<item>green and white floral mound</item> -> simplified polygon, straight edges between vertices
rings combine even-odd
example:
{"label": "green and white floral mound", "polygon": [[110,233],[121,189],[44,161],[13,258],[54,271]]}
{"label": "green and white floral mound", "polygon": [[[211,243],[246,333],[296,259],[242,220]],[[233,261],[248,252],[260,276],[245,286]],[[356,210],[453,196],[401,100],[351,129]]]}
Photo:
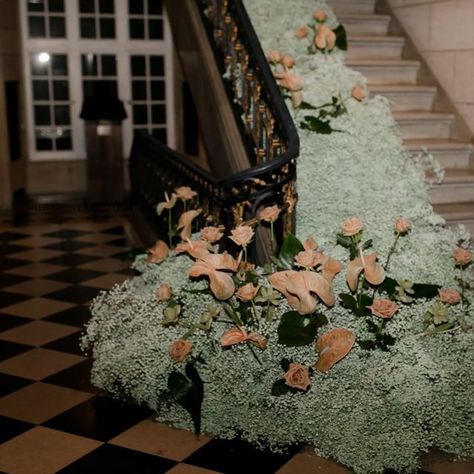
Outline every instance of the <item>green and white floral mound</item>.
{"label": "green and white floral mound", "polygon": [[[310,443],[319,453],[352,467],[358,473],[379,473],[390,467],[402,472],[416,471],[421,454],[434,446],[460,456],[474,456],[474,315],[469,305],[473,295],[467,287],[472,279],[472,264],[455,262],[451,254],[460,241],[467,250],[466,235],[460,230],[456,234],[441,227],[442,220],[431,212],[423,173],[401,148],[401,142],[386,99],[377,96],[359,101],[350,97],[353,86],[365,86],[365,78],[345,67],[342,52],[308,54],[309,40],[295,38],[295,28],[311,22],[314,9],[325,9],[330,28],[338,25],[324,1],[294,0],[246,0],[246,5],[265,51],[278,49],[296,59],[295,73],[303,78],[303,100],[315,107],[330,102],[332,97],[343,97],[347,112],[331,119],[332,134],[319,134],[300,127],[301,155],[298,160],[297,234],[302,242],[310,234],[318,241],[317,251],[343,262],[333,281],[316,270],[318,285],[325,286],[289,302],[282,294],[271,289],[272,277],[262,269],[246,271],[246,283],[233,275],[232,284],[241,287],[251,281],[253,289],[260,287],[256,296],[214,298],[207,277],[190,279],[187,271],[201,260],[173,252],[165,259],[167,248],[152,264],[147,256],[139,256],[133,266],[141,275],[96,297],[83,343],[93,354],[92,382],[116,396],[156,408],[158,420],[191,430],[201,423],[201,430],[225,438],[240,436],[252,442],[278,450],[291,443]],[[353,292],[348,289],[347,270],[351,268],[349,249],[356,255],[378,252],[380,265],[371,269],[379,275],[390,254],[390,264],[384,284],[379,285],[365,267]],[[324,370],[317,370],[326,348],[315,349],[315,341],[339,327],[356,337],[355,345],[345,347]],[[459,304],[442,303],[433,294],[434,286],[457,289],[463,298]],[[328,307],[319,301],[313,314],[301,309],[304,296],[313,298],[315,292],[320,299],[334,293],[337,303]],[[364,221],[363,231],[338,236],[340,223],[354,215]],[[369,308],[375,306],[374,298],[391,299],[396,313],[382,316]],[[400,215],[412,222],[410,232],[394,233],[394,222]],[[291,241],[282,257],[295,256],[302,248],[299,242]],[[315,110],[300,108],[293,114],[297,125]],[[288,364],[297,364],[304,371],[292,379]],[[431,284],[425,287],[407,284],[404,293],[401,279]],[[158,287],[164,290],[170,285],[173,295],[155,294]],[[373,249],[361,250],[365,240],[371,238]],[[214,265],[206,274],[224,273]],[[223,277],[222,292],[230,282]],[[227,262],[228,271],[236,262]]]}

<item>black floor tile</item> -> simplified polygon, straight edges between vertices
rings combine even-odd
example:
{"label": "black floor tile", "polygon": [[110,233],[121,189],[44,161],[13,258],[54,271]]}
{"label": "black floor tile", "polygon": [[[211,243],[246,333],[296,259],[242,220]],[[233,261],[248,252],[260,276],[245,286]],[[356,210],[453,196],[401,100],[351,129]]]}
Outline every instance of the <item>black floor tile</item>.
{"label": "black floor tile", "polygon": [[28,263],[23,260],[5,257],[0,257],[0,271],[4,271],[12,269],[18,267],[23,266]]}
{"label": "black floor tile", "polygon": [[82,305],[79,305],[52,315],[43,320],[47,321],[64,324],[78,327],[82,327],[90,320],[91,316],[90,309],[86,306]]}
{"label": "black floor tile", "polygon": [[23,246],[12,244],[8,244],[0,242],[0,255],[6,256],[8,255],[27,250],[28,248],[27,246]]}
{"label": "black floor tile", "polygon": [[4,360],[22,353],[33,348],[32,346],[6,341],[0,340],[0,361]]}
{"label": "black floor tile", "polygon": [[74,252],[81,249],[85,248],[90,247],[95,244],[83,242],[76,241],[72,240],[62,240],[62,241],[52,244],[46,246],[43,248],[50,250],[55,250],[67,252]]}
{"label": "black floor tile", "polygon": [[92,362],[91,358],[81,363],[77,364],[72,367],[50,376],[42,380],[42,382],[48,383],[77,390],[84,392],[95,393],[99,393],[102,391],[91,384],[90,377]]}
{"label": "black floor tile", "polygon": [[52,280],[70,283],[80,283],[87,280],[95,278],[104,274],[104,272],[99,272],[95,271],[76,268],[73,267],[68,269],[48,276],[47,278]]}
{"label": "black floor tile", "polygon": [[116,273],[132,276],[137,276],[141,274],[137,271],[131,268],[126,268],[117,272]]}
{"label": "black floor tile", "polygon": [[153,412],[147,408],[144,408],[131,405],[126,405],[121,402],[104,397],[95,397],[61,414],[45,423],[44,425],[51,428],[102,441],[107,441],[140,422],[149,417]]}
{"label": "black floor tile", "polygon": [[31,319],[22,317],[16,316],[0,313],[0,332],[8,330],[26,323],[28,323],[32,321]]}
{"label": "black floor tile", "polygon": [[5,442],[17,436],[34,427],[35,426],[31,424],[23,421],[16,420],[2,416],[0,416],[0,443]]}
{"label": "black floor tile", "polygon": [[44,236],[65,239],[71,239],[88,234],[91,232],[73,229],[69,229],[65,228],[66,229],[60,229],[60,230],[44,234]]}
{"label": "black floor tile", "polygon": [[293,457],[297,453],[302,449],[302,446],[293,446],[284,454],[278,454],[260,450],[248,443],[240,440],[224,440],[214,439],[184,460],[185,463],[228,474],[254,473],[265,474],[273,474]]}
{"label": "black floor tile", "polygon": [[4,291],[0,291],[0,308],[2,308],[22,302],[32,298],[31,297],[31,296],[13,293],[11,293]]}
{"label": "black floor tile", "polygon": [[49,263],[59,265],[71,266],[72,267],[77,266],[88,263],[94,261],[98,259],[98,257],[78,254],[70,252],[72,253],[67,253],[50,259],[44,260],[44,263]]}
{"label": "black floor tile", "polygon": [[31,237],[31,235],[26,233],[8,232],[4,232],[0,233],[0,242],[10,242],[21,239],[29,237]]}
{"label": "black floor tile", "polygon": [[124,228],[121,226],[116,226],[103,231],[102,229],[101,233],[119,235],[124,235]]}
{"label": "black floor tile", "polygon": [[84,355],[79,345],[82,332],[77,332],[51,342],[43,346],[45,348],[63,352],[79,355]]}
{"label": "black floor tile", "polygon": [[166,472],[177,464],[175,461],[117,446],[105,444],[58,472],[62,474],[83,474],[87,473],[116,474],[158,474]]}
{"label": "black floor tile", "polygon": [[78,285],[73,286],[69,287],[44,295],[45,298],[49,298],[76,304],[82,304],[86,303],[90,301],[97,296],[100,290],[90,287]]}
{"label": "black floor tile", "polygon": [[[0,289],[30,280],[31,278],[23,276],[16,275],[5,273],[0,273]],[[28,264],[28,262],[24,262],[24,264]]]}
{"label": "black floor tile", "polygon": [[8,394],[18,390],[24,387],[33,383],[31,380],[26,379],[19,377],[0,373],[0,398]]}

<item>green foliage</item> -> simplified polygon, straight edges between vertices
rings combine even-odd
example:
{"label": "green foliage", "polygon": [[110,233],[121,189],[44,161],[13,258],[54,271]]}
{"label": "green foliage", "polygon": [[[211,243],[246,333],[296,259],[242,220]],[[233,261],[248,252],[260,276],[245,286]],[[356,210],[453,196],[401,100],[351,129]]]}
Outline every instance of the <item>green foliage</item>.
{"label": "green foliage", "polygon": [[304,117],[304,121],[300,122],[300,126],[302,129],[311,131],[316,133],[323,134],[330,134],[335,131],[339,131],[333,129],[328,121],[324,121],[319,118],[309,115]]}
{"label": "green foliage", "polygon": [[340,49],[344,51],[346,51],[348,46],[347,43],[347,39],[346,32],[344,27],[341,23],[338,27],[333,30],[336,36],[336,46]]}
{"label": "green foliage", "polygon": [[276,263],[279,270],[289,270],[293,269],[294,261],[295,258],[298,253],[304,250],[304,246],[293,234],[289,234],[284,241],[280,249]]}
{"label": "green foliage", "polygon": [[364,316],[370,314],[370,311],[367,307],[373,303],[373,298],[366,294],[362,294],[357,298],[350,294],[344,293],[340,293],[339,296],[344,306],[351,311],[357,316]]}
{"label": "green foliage", "polygon": [[309,316],[303,316],[295,311],[290,311],[282,315],[280,323],[278,327],[278,343],[283,345],[295,347],[311,344],[315,339],[319,328],[328,322],[327,318],[321,314],[315,313]]}

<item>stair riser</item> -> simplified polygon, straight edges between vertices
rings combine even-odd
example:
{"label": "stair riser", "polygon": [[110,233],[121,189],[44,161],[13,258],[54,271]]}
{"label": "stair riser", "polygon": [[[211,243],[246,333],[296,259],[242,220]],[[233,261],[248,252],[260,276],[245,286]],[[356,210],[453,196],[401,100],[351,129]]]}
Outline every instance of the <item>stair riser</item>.
{"label": "stair riser", "polygon": [[470,220],[466,221],[460,220],[462,221],[447,221],[447,226],[454,229],[455,228],[459,225],[464,225],[469,232],[472,238],[474,235],[474,220]]}
{"label": "stair riser", "polygon": [[351,67],[364,75],[370,84],[384,84],[415,85],[418,72],[418,66],[375,66],[355,65]]}
{"label": "stair riser", "polygon": [[434,185],[430,191],[431,201],[432,205],[443,204],[450,204],[474,202],[474,183],[464,183],[466,184],[447,185],[449,184]]}
{"label": "stair riser", "polygon": [[343,24],[348,34],[349,35],[372,36],[370,35],[384,36],[387,34],[389,21],[388,19],[374,20],[364,20],[366,19],[357,20],[350,18],[338,17],[339,21]]}
{"label": "stair riser", "polygon": [[403,44],[393,43],[395,44],[380,44],[375,41],[372,43],[368,42],[364,43],[352,42],[349,40],[347,55],[348,59],[401,59]]}
{"label": "stair riser", "polygon": [[391,101],[391,107],[393,111],[398,111],[402,112],[409,111],[420,111],[427,112],[432,110],[435,93],[414,93],[392,92],[379,92],[375,91],[374,94],[382,95]]}
{"label": "stair riser", "polygon": [[374,13],[375,5],[375,0],[371,1],[361,0],[357,2],[344,0],[330,0],[329,5],[336,15],[341,16],[345,14],[370,14]]}
{"label": "stair riser", "polygon": [[[427,148],[428,153],[430,153],[439,163],[441,167],[451,169],[465,169],[469,167],[471,151],[469,150],[431,150]],[[410,150],[410,152],[414,157],[423,150]]]}
{"label": "stair riser", "polygon": [[400,128],[400,132],[403,139],[449,139],[450,133],[451,120],[403,120],[398,122]]}

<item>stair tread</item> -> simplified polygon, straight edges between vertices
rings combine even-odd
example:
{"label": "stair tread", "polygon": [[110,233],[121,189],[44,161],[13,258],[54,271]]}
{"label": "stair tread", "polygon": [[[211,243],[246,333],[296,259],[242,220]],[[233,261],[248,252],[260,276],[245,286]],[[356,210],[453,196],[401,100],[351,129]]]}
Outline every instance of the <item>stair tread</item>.
{"label": "stair tread", "polygon": [[470,182],[474,182],[474,169],[444,169],[445,173],[443,183],[451,183],[455,184],[459,182],[461,183]]}
{"label": "stair tread", "polygon": [[361,20],[388,21],[391,19],[390,15],[378,14],[364,14],[348,13],[346,14],[341,14],[337,15],[338,20],[340,20],[343,24],[343,20]]}
{"label": "stair tread", "polygon": [[349,67],[358,65],[363,66],[375,66],[380,67],[401,66],[405,66],[416,67],[420,65],[420,62],[416,60],[398,59],[349,59],[346,63]]}
{"label": "stair tread", "polygon": [[349,34],[348,37],[349,43],[354,42],[384,43],[383,44],[389,43],[393,43],[402,44],[405,42],[405,38],[397,36],[379,35],[353,35]]}
{"label": "stair tread", "polygon": [[371,92],[401,92],[405,93],[410,92],[433,92],[433,93],[437,92],[437,88],[434,86],[429,86],[414,84],[375,84],[370,87]]}
{"label": "stair tread", "polygon": [[474,148],[472,143],[460,141],[452,140],[438,140],[432,139],[428,140],[418,139],[410,139],[408,140],[404,140],[404,146],[409,149],[418,149],[424,147],[428,149],[446,150],[463,149],[467,149],[471,150]]}
{"label": "stair tread", "polygon": [[447,220],[467,220],[474,219],[474,203],[469,203],[440,204],[433,206],[436,213],[443,215]]}
{"label": "stair tread", "polygon": [[454,116],[452,113],[436,112],[400,111],[396,111],[392,113],[396,120],[450,120],[454,118]]}

